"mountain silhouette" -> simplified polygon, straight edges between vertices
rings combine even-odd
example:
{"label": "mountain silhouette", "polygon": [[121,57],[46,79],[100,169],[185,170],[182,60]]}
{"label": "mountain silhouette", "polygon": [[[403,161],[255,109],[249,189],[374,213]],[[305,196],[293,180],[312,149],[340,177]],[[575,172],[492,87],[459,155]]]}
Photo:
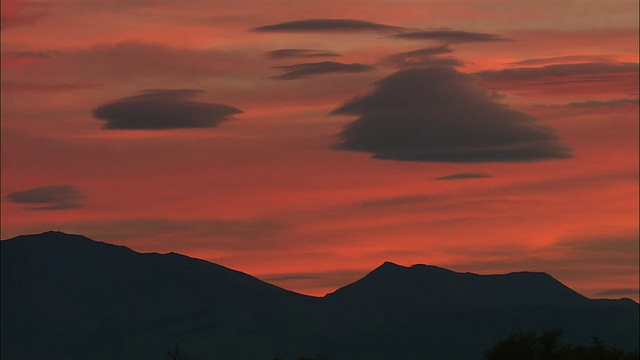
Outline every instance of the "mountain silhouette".
{"label": "mountain silhouette", "polygon": [[[386,262],[363,278],[328,295],[328,298],[346,301],[387,303],[386,304],[411,303],[429,306],[460,306],[490,308],[506,306],[541,305],[581,305],[587,303],[588,299],[567,287],[546,273],[536,272],[520,272],[501,275],[481,275],[470,273],[460,273],[438,267],[419,264],[407,268],[390,262]],[[381,294],[380,289],[386,289]]]}
{"label": "mountain silhouette", "polygon": [[502,275],[482,275],[456,272],[434,266],[420,265],[405,267],[387,262],[359,280],[321,298],[306,296],[282,289],[246,274],[205,261],[177,254],[141,254],[124,247],[94,241],[85,237],[57,232],[21,236],[1,242],[1,327],[2,359],[167,359],[166,351],[177,342],[184,344],[194,356],[210,359],[290,359],[302,356],[320,356],[329,359],[481,359],[484,350],[508,333],[562,327],[569,341],[589,342],[592,336],[598,336],[607,343],[629,350],[639,349],[639,305],[631,300],[593,300],[580,295],[545,273],[521,272]]}

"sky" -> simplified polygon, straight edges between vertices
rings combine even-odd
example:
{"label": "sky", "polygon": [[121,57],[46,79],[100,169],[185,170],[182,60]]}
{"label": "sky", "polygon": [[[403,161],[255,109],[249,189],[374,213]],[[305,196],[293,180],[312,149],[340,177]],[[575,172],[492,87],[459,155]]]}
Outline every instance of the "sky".
{"label": "sky", "polygon": [[1,215],[2,240],[23,234],[57,230],[128,247],[139,252],[175,252],[221,264],[297,292],[321,296],[354,281],[388,260],[406,266],[419,263],[484,274],[543,270],[587,297],[638,299],[638,114],[638,2],[634,0],[302,0],[217,2],[201,0],[2,0]]}

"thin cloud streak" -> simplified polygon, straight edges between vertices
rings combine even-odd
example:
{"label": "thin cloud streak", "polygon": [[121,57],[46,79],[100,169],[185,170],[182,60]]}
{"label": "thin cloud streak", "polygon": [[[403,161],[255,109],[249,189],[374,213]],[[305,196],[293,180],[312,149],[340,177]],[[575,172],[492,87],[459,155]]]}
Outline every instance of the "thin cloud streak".
{"label": "thin cloud streak", "polygon": [[257,32],[372,32],[394,32],[402,30],[402,28],[366,21],[350,19],[306,19],[286,22],[253,28],[252,31]]}
{"label": "thin cloud streak", "polygon": [[461,31],[455,30],[421,30],[419,31],[414,31],[401,33],[394,35],[397,38],[415,40],[434,40],[449,43],[487,42],[510,41],[512,40],[499,35],[483,33]]}
{"label": "thin cloud streak", "polygon": [[341,56],[340,54],[328,51],[321,50],[305,49],[278,49],[266,53],[267,56],[272,59],[280,59],[303,58],[328,57],[336,57]]}
{"label": "thin cloud streak", "polygon": [[492,175],[485,173],[459,173],[455,174],[439,177],[434,180],[459,180],[470,179],[485,178],[489,178],[493,177]]}
{"label": "thin cloud streak", "polygon": [[403,69],[421,67],[446,66],[464,66],[464,63],[459,59],[452,57],[439,57],[438,55],[454,52],[448,45],[443,45],[441,46],[431,47],[405,52],[389,55],[383,58],[379,62],[379,64]]}
{"label": "thin cloud streak", "polygon": [[375,70],[375,67],[369,65],[356,63],[348,64],[336,62],[326,61],[325,62],[309,63],[305,63],[282,66],[275,66],[276,69],[282,70],[284,74],[272,77],[272,79],[281,80],[297,80],[325,74],[352,73],[361,73]]}

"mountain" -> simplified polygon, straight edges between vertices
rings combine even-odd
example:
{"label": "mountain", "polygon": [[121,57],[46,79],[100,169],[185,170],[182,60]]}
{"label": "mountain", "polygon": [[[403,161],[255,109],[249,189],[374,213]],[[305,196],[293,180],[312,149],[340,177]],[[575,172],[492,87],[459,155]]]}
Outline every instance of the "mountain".
{"label": "mountain", "polygon": [[[567,287],[546,273],[522,272],[499,275],[481,275],[470,273],[460,273],[434,266],[422,265],[414,265],[409,268],[387,262],[363,278],[328,295],[328,298],[346,301],[368,302],[375,298],[376,303],[396,304],[401,303],[428,306],[458,306],[488,308],[496,308],[506,306],[542,305],[584,305],[588,299]],[[386,289],[382,294],[379,289]]]}
{"label": "mountain", "polygon": [[405,267],[387,262],[359,280],[321,298],[300,295],[271,285],[246,274],[211,263],[177,254],[141,254],[124,247],[94,241],[82,236],[49,232],[41,234],[21,236],[1,242],[1,335],[3,359],[168,359],[166,351],[177,343],[183,344],[193,355],[207,359],[291,359],[300,356],[322,356],[327,359],[480,359],[485,349],[511,332],[562,327],[570,341],[589,342],[592,335],[600,336],[606,343],[628,350],[638,349],[639,305],[631,300],[593,300],[580,295],[545,273],[524,272],[501,275],[482,275],[456,272],[434,266],[420,265]]}

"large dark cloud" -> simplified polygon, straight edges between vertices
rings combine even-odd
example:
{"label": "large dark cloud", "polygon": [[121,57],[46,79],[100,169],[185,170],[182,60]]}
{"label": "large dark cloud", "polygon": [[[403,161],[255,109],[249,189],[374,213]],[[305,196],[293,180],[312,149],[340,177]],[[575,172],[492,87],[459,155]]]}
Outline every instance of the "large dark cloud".
{"label": "large dark cloud", "polygon": [[536,80],[546,78],[570,78],[576,76],[583,76],[638,73],[638,63],[620,63],[598,62],[591,62],[589,63],[556,64],[538,67],[525,67],[509,68],[501,70],[489,70],[476,73],[482,80],[513,82]]}
{"label": "large dark cloud", "polygon": [[350,19],[307,19],[303,20],[292,21],[258,27],[252,29],[252,31],[261,32],[366,32],[370,31],[379,32],[390,32],[403,30],[402,28],[366,21]]}
{"label": "large dark cloud", "polygon": [[380,60],[379,64],[383,65],[390,66],[402,69],[420,67],[445,66],[463,66],[464,64],[459,60],[453,57],[439,57],[438,55],[454,52],[451,48],[446,45],[431,47],[405,52],[398,53],[387,56]]}
{"label": "large dark cloud", "polygon": [[269,58],[276,59],[304,58],[327,57],[336,57],[341,55],[336,53],[322,50],[302,49],[278,49],[266,53]]}
{"label": "large dark cloud", "polygon": [[118,99],[95,108],[92,112],[94,117],[106,121],[103,129],[114,129],[135,130],[139,129],[154,130],[159,130],[185,128],[204,128],[217,127],[219,123],[229,120],[231,116],[243,112],[236,108],[228,105],[195,101],[190,99],[205,91],[192,89],[157,89],[155,90],[144,90],[138,95]]}
{"label": "large dark cloud", "polygon": [[492,175],[485,173],[456,173],[458,174],[453,174],[436,178],[435,180],[460,180],[467,179],[486,178],[490,178],[493,176]]}
{"label": "large dark cloud", "polygon": [[398,38],[421,40],[432,40],[450,43],[481,42],[509,41],[510,40],[499,35],[483,33],[461,31],[445,29],[440,29],[436,30],[426,30],[414,31],[399,33],[394,36]]}
{"label": "large dark cloud", "polygon": [[84,197],[82,193],[79,189],[72,185],[51,185],[13,192],[9,193],[5,198],[10,202],[20,204],[39,205],[34,207],[29,208],[29,210],[61,210],[79,208],[83,206],[78,202]]}
{"label": "large dark cloud", "polygon": [[273,68],[284,70],[284,74],[272,77],[273,79],[286,80],[291,80],[307,78],[313,76],[325,74],[342,73],[357,73],[371,71],[376,68],[370,65],[356,63],[348,64],[336,62],[326,61],[325,62],[305,63],[283,66],[277,66]]}
{"label": "large dark cloud", "polygon": [[519,162],[571,158],[571,149],[559,139],[552,128],[537,124],[536,119],[523,113],[512,110],[496,101],[496,95],[475,85],[473,77],[449,67],[435,67],[400,71],[376,83],[377,87],[371,93],[351,100],[332,112],[331,115],[359,115],[358,119],[346,125],[340,134],[335,149],[371,152],[374,158],[408,161],[466,162]]}

